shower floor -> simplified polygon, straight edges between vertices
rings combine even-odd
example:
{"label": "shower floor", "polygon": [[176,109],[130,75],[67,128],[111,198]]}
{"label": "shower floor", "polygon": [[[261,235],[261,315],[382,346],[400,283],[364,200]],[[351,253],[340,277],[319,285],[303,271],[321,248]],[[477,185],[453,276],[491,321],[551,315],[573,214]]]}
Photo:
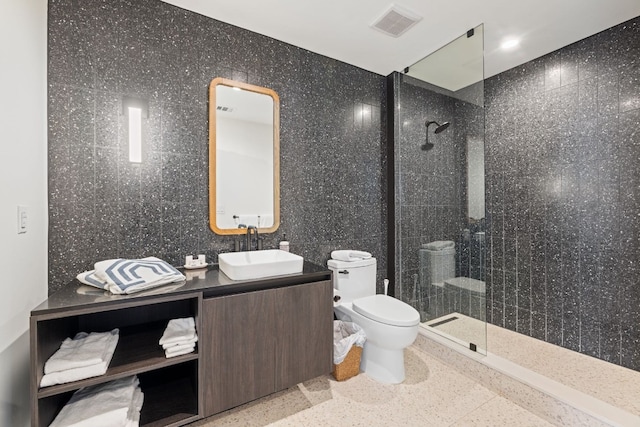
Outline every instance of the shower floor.
{"label": "shower floor", "polygon": [[[423,328],[435,330],[439,334],[460,343],[467,347],[468,343],[478,339],[486,328],[487,344],[486,348],[489,352],[560,383],[636,415],[640,415],[640,372],[632,370],[585,355],[530,337],[457,313],[453,313],[421,324]],[[429,324],[438,323],[453,317],[457,319],[428,328]]]}
{"label": "shower floor", "polygon": [[477,346],[477,351],[486,355],[487,328],[485,322],[470,317],[456,312],[444,316],[422,323],[422,327],[430,327],[447,338],[463,346],[468,348],[470,342]]}

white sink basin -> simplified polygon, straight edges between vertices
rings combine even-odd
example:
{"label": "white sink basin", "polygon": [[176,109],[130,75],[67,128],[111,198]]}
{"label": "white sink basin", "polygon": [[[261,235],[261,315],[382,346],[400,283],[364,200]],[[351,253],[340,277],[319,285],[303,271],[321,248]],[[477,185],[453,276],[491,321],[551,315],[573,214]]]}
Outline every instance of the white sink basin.
{"label": "white sink basin", "polygon": [[240,280],[255,279],[288,274],[301,273],[303,268],[303,259],[301,256],[277,249],[268,250],[237,252],[219,254],[219,269],[227,275],[231,280]]}

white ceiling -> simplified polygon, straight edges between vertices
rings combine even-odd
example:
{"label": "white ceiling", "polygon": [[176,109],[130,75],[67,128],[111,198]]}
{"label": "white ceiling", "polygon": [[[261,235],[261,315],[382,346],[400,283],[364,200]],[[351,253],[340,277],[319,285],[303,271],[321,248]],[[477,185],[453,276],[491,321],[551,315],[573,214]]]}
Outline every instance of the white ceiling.
{"label": "white ceiling", "polygon": [[[397,0],[396,4],[424,18],[398,38],[389,37],[369,26],[395,2],[387,0],[325,0],[321,1],[289,0],[163,0],[168,3],[250,30],[385,76],[413,64],[477,25],[484,23],[485,47],[485,76],[489,77],[640,15],[640,0]],[[499,48],[503,40],[512,37],[521,38],[520,48],[506,52]]]}

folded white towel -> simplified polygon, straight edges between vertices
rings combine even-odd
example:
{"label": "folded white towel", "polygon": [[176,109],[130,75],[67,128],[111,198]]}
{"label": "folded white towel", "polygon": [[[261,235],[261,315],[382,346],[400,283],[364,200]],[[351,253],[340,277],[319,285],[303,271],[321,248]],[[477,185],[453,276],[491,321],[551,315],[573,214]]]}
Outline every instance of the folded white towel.
{"label": "folded white towel", "polygon": [[134,392],[133,398],[127,416],[127,421],[124,427],[139,427],[140,415],[144,400],[144,395],[138,386]]}
{"label": "folded white towel", "polygon": [[173,347],[187,345],[195,343],[199,340],[198,339],[197,335],[192,338],[181,341],[168,343],[163,344],[162,346],[165,350]]}
{"label": "folded white towel", "polygon": [[195,348],[195,343],[188,343],[190,344],[179,345],[167,348],[165,351],[165,355],[170,355],[181,352],[188,349],[190,350],[194,350]]}
{"label": "folded white towel", "polygon": [[85,332],[81,332],[75,335],[73,339],[69,338],[65,339],[58,350],[45,362],[44,369],[45,374],[57,372],[99,364],[105,362],[105,356],[113,340],[114,335],[117,344],[119,329],[113,329],[112,331],[104,332],[93,332],[88,334]]}
{"label": "folded white towel", "polygon": [[348,250],[336,250],[331,252],[331,258],[335,260],[351,262],[366,259],[368,259],[372,257],[371,253],[366,252],[362,251]]}
{"label": "folded white towel", "polygon": [[162,336],[159,341],[159,345],[181,343],[179,342],[190,340],[196,337],[195,322],[193,316],[188,318],[171,319],[168,324]]}
{"label": "folded white towel", "polygon": [[166,350],[165,353],[166,358],[170,358],[175,357],[193,352],[195,348],[195,344],[191,346],[183,349],[183,350],[170,353],[168,351],[170,350]]}
{"label": "folded white towel", "polygon": [[57,372],[52,372],[43,376],[41,380],[40,386],[45,387],[58,384],[62,384],[98,376],[105,374],[111,361],[117,345],[119,336],[117,333],[110,336],[110,340],[104,356],[104,361],[97,364],[75,368]]}
{"label": "folded white towel", "polygon": [[75,392],[67,404],[63,407],[50,426],[55,427],[69,426],[78,427],[109,427],[126,425],[131,403],[134,399],[135,390],[139,388],[139,382],[136,376],[132,376],[89,387],[83,388]]}
{"label": "folded white towel", "polygon": [[107,290],[115,294],[130,294],[166,284],[186,280],[185,276],[168,263],[155,257],[149,257],[141,259],[114,259],[102,261],[95,264],[95,269],[76,275],[79,281],[88,285]]}

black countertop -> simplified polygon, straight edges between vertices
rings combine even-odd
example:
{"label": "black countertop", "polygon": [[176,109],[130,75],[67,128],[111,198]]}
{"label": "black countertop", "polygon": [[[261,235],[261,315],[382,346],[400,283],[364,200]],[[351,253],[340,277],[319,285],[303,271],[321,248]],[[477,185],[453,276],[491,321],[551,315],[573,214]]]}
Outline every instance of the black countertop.
{"label": "black countertop", "polygon": [[187,278],[186,281],[173,283],[129,295],[116,295],[106,291],[83,284],[75,279],[59,291],[49,296],[47,300],[31,311],[31,316],[45,315],[67,310],[99,305],[106,306],[132,300],[202,292],[204,298],[275,288],[331,279],[331,271],[310,262],[304,261],[302,273],[278,276],[249,280],[233,280],[220,271],[217,264],[212,265],[205,269],[191,270],[180,269]]}

